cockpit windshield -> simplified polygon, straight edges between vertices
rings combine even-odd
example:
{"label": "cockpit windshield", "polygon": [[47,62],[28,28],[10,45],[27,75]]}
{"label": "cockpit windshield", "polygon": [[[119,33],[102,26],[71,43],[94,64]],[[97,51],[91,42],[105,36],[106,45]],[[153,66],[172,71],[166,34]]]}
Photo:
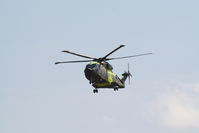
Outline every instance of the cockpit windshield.
{"label": "cockpit windshield", "polygon": [[104,62],[103,65],[104,65],[106,69],[111,70],[113,70],[112,64],[111,66],[108,62]]}
{"label": "cockpit windshield", "polygon": [[86,67],[86,68],[96,70],[100,69],[99,68],[99,64],[95,63],[96,64],[88,64]]}

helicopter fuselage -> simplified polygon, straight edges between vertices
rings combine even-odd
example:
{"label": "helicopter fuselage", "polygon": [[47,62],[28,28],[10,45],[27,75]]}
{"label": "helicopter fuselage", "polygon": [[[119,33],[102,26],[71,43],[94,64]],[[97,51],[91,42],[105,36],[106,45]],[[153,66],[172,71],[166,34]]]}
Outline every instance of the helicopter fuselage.
{"label": "helicopter fuselage", "polygon": [[113,89],[123,88],[125,87],[124,82],[114,73],[113,72],[113,67],[107,62],[100,62],[102,63],[96,62],[90,62],[86,67],[84,71],[85,75],[86,79],[87,78],[94,88],[115,88]]}

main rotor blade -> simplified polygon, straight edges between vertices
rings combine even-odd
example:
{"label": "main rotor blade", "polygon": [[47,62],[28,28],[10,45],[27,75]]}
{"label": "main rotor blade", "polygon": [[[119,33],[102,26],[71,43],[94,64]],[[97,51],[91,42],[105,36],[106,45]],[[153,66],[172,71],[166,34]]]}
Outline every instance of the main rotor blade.
{"label": "main rotor blade", "polygon": [[79,61],[67,61],[59,62],[55,62],[55,64],[59,64],[68,63],[76,63],[89,62],[93,60],[81,60]]}
{"label": "main rotor blade", "polygon": [[84,55],[79,54],[65,50],[61,51],[67,53],[74,55],[79,56],[84,58],[93,59],[93,60],[97,58],[95,58]]}
{"label": "main rotor blade", "polygon": [[109,53],[102,58],[102,60],[104,60],[113,53],[119,49],[125,46],[126,45],[120,45],[120,46]]}
{"label": "main rotor blade", "polygon": [[135,57],[148,55],[153,53],[144,53],[146,54],[141,54],[130,56],[121,57],[113,58],[107,58],[106,61],[118,59],[130,58]]}

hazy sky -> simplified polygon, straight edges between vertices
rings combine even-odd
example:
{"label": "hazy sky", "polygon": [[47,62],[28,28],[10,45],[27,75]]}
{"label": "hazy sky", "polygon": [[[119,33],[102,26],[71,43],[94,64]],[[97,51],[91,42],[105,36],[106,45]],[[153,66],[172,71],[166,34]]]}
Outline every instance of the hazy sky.
{"label": "hazy sky", "polygon": [[[151,0],[150,1],[144,0],[137,1],[131,0],[102,0],[98,1],[90,0],[58,0],[54,1],[50,0],[0,0],[0,83],[0,133],[73,133],[77,132],[86,133],[100,133],[104,132],[125,133],[195,133],[199,133],[199,60],[199,7],[198,9],[199,2],[195,0],[169,0],[165,1]],[[109,62],[114,66],[114,71],[120,77],[127,68],[129,62],[132,75],[131,86],[127,85],[126,89],[115,92],[112,90],[99,90],[99,94],[92,94],[92,87],[85,78],[83,71],[86,63],[74,64],[53,65],[55,61],[78,60],[82,58],[59,52],[62,50],[69,50],[95,57],[101,57],[122,44],[126,46],[110,56],[114,57],[138,54],[148,52],[153,52],[153,55],[122,60],[113,61]]]}

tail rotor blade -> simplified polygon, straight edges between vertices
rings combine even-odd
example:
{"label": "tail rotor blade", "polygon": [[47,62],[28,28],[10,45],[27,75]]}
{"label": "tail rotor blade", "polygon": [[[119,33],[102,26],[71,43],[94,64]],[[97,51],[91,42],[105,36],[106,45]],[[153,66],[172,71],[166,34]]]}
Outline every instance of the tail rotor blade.
{"label": "tail rotor blade", "polygon": [[129,78],[129,86],[130,84],[130,76]]}
{"label": "tail rotor blade", "polygon": [[128,64],[128,74],[129,72],[129,62]]}
{"label": "tail rotor blade", "polygon": [[131,72],[130,74],[129,66],[129,62],[128,64],[128,74],[129,86],[130,84],[130,79],[132,76]]}

